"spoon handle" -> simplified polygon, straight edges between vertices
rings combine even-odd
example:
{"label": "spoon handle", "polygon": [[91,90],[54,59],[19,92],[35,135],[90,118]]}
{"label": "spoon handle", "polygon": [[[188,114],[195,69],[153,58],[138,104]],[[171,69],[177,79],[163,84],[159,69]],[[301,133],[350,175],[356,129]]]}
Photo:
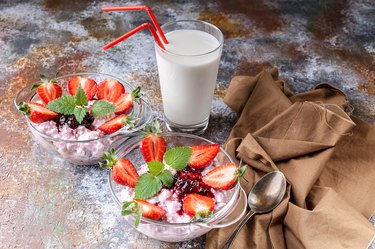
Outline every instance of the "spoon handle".
{"label": "spoon handle", "polygon": [[251,211],[250,212],[246,214],[245,218],[240,222],[234,230],[231,235],[228,239],[224,245],[222,249],[229,249],[239,232],[242,228],[247,222],[255,213],[256,212]]}

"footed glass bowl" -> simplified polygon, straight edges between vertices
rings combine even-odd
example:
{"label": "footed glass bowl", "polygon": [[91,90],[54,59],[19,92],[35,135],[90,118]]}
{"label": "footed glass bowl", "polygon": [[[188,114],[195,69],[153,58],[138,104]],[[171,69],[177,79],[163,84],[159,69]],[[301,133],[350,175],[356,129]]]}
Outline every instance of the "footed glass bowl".
{"label": "footed glass bowl", "polygon": [[[52,153],[71,163],[79,165],[91,165],[96,164],[102,160],[102,154],[106,151],[116,146],[138,131],[144,128],[146,124],[150,122],[152,117],[152,111],[145,97],[143,95],[138,102],[134,101],[134,106],[132,111],[129,115],[132,119],[136,120],[134,127],[126,126],[114,133],[94,138],[81,137],[73,139],[63,139],[56,137],[56,134],[49,134],[47,129],[38,129],[39,125],[30,121],[25,114],[25,119],[31,133],[36,141]],[[126,92],[131,92],[137,87],[111,75],[100,73],[76,73],[58,77],[56,78],[57,82],[63,89],[63,95],[67,94],[67,84],[70,79],[75,76],[89,77],[99,83],[106,79],[113,79],[118,81],[124,85]],[[13,103],[17,106],[19,102],[41,101],[40,100],[35,90],[31,90],[32,85],[29,85],[21,90],[17,95]]]}
{"label": "footed glass bowl", "polygon": [[[142,217],[140,224],[136,229],[140,232],[155,239],[168,242],[177,242],[189,240],[200,236],[215,228],[225,227],[233,224],[243,217],[246,211],[247,205],[247,197],[239,182],[225,194],[226,198],[226,204],[219,210],[215,212],[213,216],[200,221],[193,221],[186,223],[171,223],[149,219]],[[117,157],[121,158],[123,157],[129,159],[137,169],[145,163],[139,148],[141,137],[135,137],[128,140],[123,144],[117,148],[116,153]],[[211,141],[194,135],[179,133],[167,133],[162,135],[165,139],[167,143],[167,149],[172,147],[181,146],[190,146],[208,144],[214,144]],[[109,186],[114,201],[119,209],[119,216],[122,205],[121,192],[125,186],[115,183],[111,176],[113,171],[109,170],[108,173]],[[218,166],[233,161],[223,148],[221,148],[216,158],[218,161]],[[123,216],[130,225],[134,227],[136,215]]]}

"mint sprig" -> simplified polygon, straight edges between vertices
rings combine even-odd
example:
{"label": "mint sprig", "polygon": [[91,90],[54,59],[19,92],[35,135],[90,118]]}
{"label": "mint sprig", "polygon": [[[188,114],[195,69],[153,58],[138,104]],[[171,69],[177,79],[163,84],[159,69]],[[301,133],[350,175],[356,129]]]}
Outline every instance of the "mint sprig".
{"label": "mint sprig", "polygon": [[76,107],[75,96],[65,95],[61,97],[49,102],[46,107],[51,110],[58,113],[66,115],[73,115],[74,111],[75,106]]}
{"label": "mint sprig", "polygon": [[160,174],[163,170],[164,168],[164,164],[162,162],[156,161],[151,161],[147,163],[148,165],[149,171],[152,175],[156,176]]}
{"label": "mint sprig", "polygon": [[160,180],[155,176],[149,173],[148,173],[141,175],[137,181],[134,191],[135,191],[135,198],[143,200],[147,199],[155,195],[161,190],[162,186],[162,184]]}
{"label": "mint sprig", "polygon": [[[65,95],[61,97],[49,102],[46,107],[50,110],[65,115],[73,115],[79,124],[81,124],[88,111],[87,104],[88,106],[88,100],[83,88],[79,86],[74,96],[70,95]],[[97,117],[116,112],[116,107],[112,104],[105,100],[101,100],[94,103],[90,111],[93,116]]]}
{"label": "mint sprig", "polygon": [[76,93],[74,97],[75,97],[75,104],[78,106],[87,106],[88,104],[88,99],[86,95],[86,94],[81,86],[80,85],[77,89]]}
{"label": "mint sprig", "polygon": [[164,170],[164,163],[157,161],[152,161],[147,163],[150,173],[143,174],[137,181],[134,191],[135,191],[135,198],[144,200],[149,198],[157,194],[161,189],[163,185],[169,188],[173,184],[174,180],[172,173],[168,170]]}
{"label": "mint sprig", "polygon": [[186,147],[175,147],[170,149],[165,153],[164,158],[165,161],[169,166],[178,171],[183,170],[187,165],[190,158],[192,154],[192,148],[190,147],[184,146]]}
{"label": "mint sprig", "polygon": [[112,113],[116,111],[116,107],[112,104],[109,102],[105,100],[99,100],[101,101],[96,101],[91,108],[90,113],[95,117],[103,116],[107,114]]}
{"label": "mint sprig", "polygon": [[169,170],[166,170],[162,171],[158,176],[157,174],[157,178],[161,180],[164,186],[168,187],[167,188],[171,187],[172,183],[173,185],[174,179],[172,174]]}

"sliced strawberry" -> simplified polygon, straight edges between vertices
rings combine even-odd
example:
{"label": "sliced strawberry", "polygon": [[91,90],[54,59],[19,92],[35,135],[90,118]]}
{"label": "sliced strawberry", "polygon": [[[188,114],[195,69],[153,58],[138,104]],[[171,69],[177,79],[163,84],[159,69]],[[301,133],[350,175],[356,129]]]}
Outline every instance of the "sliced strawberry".
{"label": "sliced strawberry", "polygon": [[104,163],[100,163],[101,168],[112,168],[112,177],[115,182],[119,184],[128,186],[134,188],[139,177],[138,173],[133,165],[129,160],[124,158],[118,159],[115,154],[114,149],[112,149],[108,152],[104,153],[103,158],[107,161]]}
{"label": "sliced strawberry", "polygon": [[183,202],[183,211],[190,216],[194,216],[198,215],[201,217],[206,217],[210,215],[214,209],[215,203],[214,199],[209,197],[193,193],[194,194],[188,194]]}
{"label": "sliced strawberry", "polygon": [[164,155],[166,151],[166,143],[165,139],[157,134],[161,133],[159,124],[156,120],[153,127],[149,125],[145,126],[148,131],[146,133],[146,137],[143,138],[140,143],[140,150],[146,162],[154,161],[158,161],[162,163]]}
{"label": "sliced strawberry", "polygon": [[81,86],[85,93],[88,99],[88,100],[92,100],[92,99],[95,95],[97,91],[97,83],[93,80],[89,78],[78,76],[73,76],[68,82],[68,91],[71,95],[75,95],[78,87]]}
{"label": "sliced strawberry", "polygon": [[124,114],[118,116],[113,118],[101,125],[98,129],[102,131],[106,134],[110,134],[115,132],[122,128],[123,126],[128,125],[132,126],[134,122],[130,117],[128,117]]}
{"label": "sliced strawberry", "polygon": [[198,168],[203,168],[212,162],[213,160],[216,156],[220,149],[220,146],[217,144],[211,144],[209,145],[192,146],[192,151],[193,149],[192,155],[188,163],[191,167]]}
{"label": "sliced strawberry", "polygon": [[203,175],[202,181],[207,185],[213,188],[223,190],[227,190],[233,187],[237,181],[239,177],[242,177],[245,171],[247,166],[245,165],[241,167],[237,167],[232,163],[227,163],[223,165],[216,168],[209,172],[204,176]]}
{"label": "sliced strawberry", "polygon": [[137,199],[135,199],[133,200],[139,204],[142,211],[142,215],[143,217],[155,220],[158,220],[162,218],[166,213],[166,211],[158,206],[150,203],[146,201]]}
{"label": "sliced strawberry", "polygon": [[115,114],[119,115],[120,114],[125,114],[129,112],[133,106],[133,102],[141,97],[140,90],[142,88],[138,87],[134,90],[133,90],[131,94],[129,93],[125,93],[120,96],[115,103],[114,103],[117,109],[115,113]]}
{"label": "sliced strawberry", "polygon": [[28,115],[29,120],[35,123],[43,123],[43,122],[51,120],[59,116],[59,114],[52,111],[46,108],[43,104],[32,102],[27,103],[21,102],[18,105],[19,110],[25,114]]}
{"label": "sliced strawberry", "polygon": [[124,87],[119,81],[111,79],[106,79],[98,84],[97,93],[98,100],[99,99],[104,99],[110,102],[115,103],[121,95],[125,93],[125,89]]}
{"label": "sliced strawberry", "polygon": [[48,80],[44,75],[40,75],[41,83],[34,85],[33,84],[32,90],[36,90],[38,95],[42,101],[46,104],[47,104],[51,101],[62,96],[62,88],[57,84],[56,80]]}

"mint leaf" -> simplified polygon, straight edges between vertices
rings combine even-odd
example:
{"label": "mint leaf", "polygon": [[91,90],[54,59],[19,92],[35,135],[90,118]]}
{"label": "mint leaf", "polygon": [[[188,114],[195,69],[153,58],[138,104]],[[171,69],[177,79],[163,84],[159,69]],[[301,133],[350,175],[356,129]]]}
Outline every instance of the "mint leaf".
{"label": "mint leaf", "polygon": [[160,179],[159,179],[151,174],[147,173],[142,175],[141,175],[137,181],[134,191],[135,191],[135,198],[143,200],[147,199],[153,196],[159,192],[162,187],[162,183],[161,183]]}
{"label": "mint leaf", "polygon": [[156,177],[158,178],[162,181],[163,185],[167,187],[168,188],[173,184],[174,180],[172,173],[168,170],[165,170]]}
{"label": "mint leaf", "polygon": [[183,169],[187,166],[189,160],[192,154],[192,150],[191,147],[175,147],[173,148],[168,150],[165,154],[164,159],[166,163],[174,169],[178,171],[182,170]]}
{"label": "mint leaf", "polygon": [[101,101],[96,101],[93,105],[91,109],[91,114],[95,117],[102,116],[107,114],[112,113],[116,111],[116,107],[112,104],[105,100],[99,100]]}
{"label": "mint leaf", "polygon": [[164,164],[162,162],[156,161],[151,161],[147,163],[149,170],[150,173],[154,176],[156,176],[160,174],[164,168]]}
{"label": "mint leaf", "polygon": [[76,106],[75,96],[66,95],[49,102],[46,107],[50,110],[66,115],[70,115],[74,114],[74,110]]}
{"label": "mint leaf", "polygon": [[73,113],[78,123],[81,124],[83,120],[86,115],[87,108],[83,107],[76,106],[74,109],[74,113]]}
{"label": "mint leaf", "polygon": [[88,100],[86,95],[82,87],[80,85],[77,89],[75,96],[75,101],[76,105],[85,106],[89,105],[88,104]]}

